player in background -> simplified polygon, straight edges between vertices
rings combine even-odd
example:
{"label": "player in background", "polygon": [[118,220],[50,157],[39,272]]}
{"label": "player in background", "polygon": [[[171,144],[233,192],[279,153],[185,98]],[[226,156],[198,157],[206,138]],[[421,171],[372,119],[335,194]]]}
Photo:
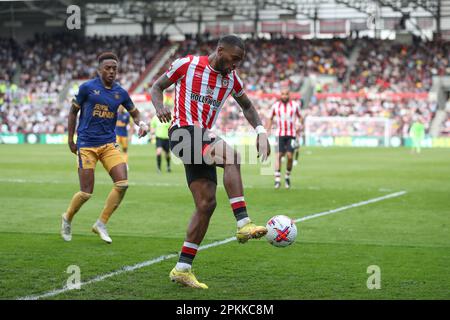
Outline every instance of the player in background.
{"label": "player in background", "polygon": [[170,125],[170,122],[161,122],[156,115],[152,119],[150,127],[152,136],[156,136],[155,137],[157,168],[158,173],[161,173],[161,166],[162,154],[164,150],[164,152],[167,165],[167,172],[171,172],[170,161],[171,160],[170,153],[169,137],[168,133]]}
{"label": "player in background", "polygon": [[133,126],[130,122],[130,116],[129,112],[127,112],[123,106],[120,106],[118,110],[116,126],[115,130],[117,143],[119,144],[127,165],[127,170],[129,169],[128,160],[128,152],[129,137],[131,137],[133,133]]}
{"label": "player in background", "polygon": [[277,146],[275,162],[275,182],[274,186],[276,189],[280,188],[281,180],[281,160],[286,154],[287,160],[287,166],[285,176],[285,187],[290,189],[291,183],[290,176],[293,165],[293,155],[294,145],[296,137],[300,135],[300,126],[297,122],[297,120],[301,121],[300,108],[300,104],[297,102],[290,99],[290,94],[289,89],[282,89],[280,100],[274,103],[271,110],[271,114],[268,121],[267,128],[270,132],[275,116],[277,119],[276,126]]}
{"label": "player in background", "polygon": [[192,194],[195,206],[178,262],[169,275],[171,280],[190,287],[206,289],[207,285],[198,281],[192,272],[191,267],[200,245],[207,231],[210,220],[216,206],[216,196],[217,180],[216,165],[224,169],[223,181],[237,224],[236,239],[243,244],[250,239],[263,237],[268,232],[265,227],[255,225],[250,219],[247,211],[241,174],[239,154],[222,139],[214,136],[210,130],[214,124],[227,97],[231,94],[243,110],[244,116],[256,131],[258,156],[264,161],[270,154],[270,146],[267,139],[267,135],[256,110],[244,92],[242,82],[235,70],[243,60],[245,52],[244,41],[235,35],[226,35],[220,39],[214,52],[208,56],[187,56],[174,61],[167,72],[156,81],[151,90],[152,101],[161,122],[169,122],[172,117],[170,110],[163,105],[163,91],[175,83],[175,106],[169,135],[171,151],[183,161],[189,188]]}
{"label": "player in background", "polygon": [[[108,243],[113,242],[107,231],[106,225],[113,212],[118,208],[128,187],[128,180],[125,160],[116,143],[115,129],[117,120],[117,113],[119,106],[123,105],[133,118],[134,122],[139,124],[139,138],[147,135],[148,127],[140,118],[140,112],[134,105],[127,92],[115,81],[118,68],[118,59],[116,55],[110,52],[104,52],[98,58],[98,76],[82,84],[79,89],[78,93],[73,100],[68,119],[68,144],[71,152],[77,156],[78,170],[80,185],[80,191],[74,194],[66,211],[62,216],[61,236],[66,241],[71,241],[72,237],[71,227],[73,218],[84,203],[90,199],[94,188],[94,172],[97,162],[100,161],[111,177],[114,185],[106,200],[105,205],[98,219],[92,227],[92,231],[98,234],[102,240]],[[80,112],[76,144],[73,140],[77,121],[77,115]]]}
{"label": "player in background", "polygon": [[410,128],[409,133],[410,136],[412,140],[412,146],[411,153],[417,153],[417,154],[421,153],[421,146],[423,141],[425,137],[425,125],[423,124],[419,115],[415,115],[414,120]]}

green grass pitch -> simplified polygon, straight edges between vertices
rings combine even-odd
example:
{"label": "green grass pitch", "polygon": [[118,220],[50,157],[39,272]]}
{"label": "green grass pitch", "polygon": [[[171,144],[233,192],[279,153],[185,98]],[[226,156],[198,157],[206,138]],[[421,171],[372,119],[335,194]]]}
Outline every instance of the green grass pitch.
{"label": "green grass pitch", "polygon": [[[404,190],[404,195],[298,223],[299,234],[296,243],[286,248],[275,248],[262,239],[241,245],[234,241],[200,251],[194,262],[194,270],[199,279],[209,285],[209,290],[197,290],[181,287],[169,281],[168,274],[177,259],[173,258],[85,285],[79,290],[71,290],[47,298],[56,299],[450,299],[450,149],[424,149],[421,155],[413,155],[405,148],[303,148],[299,166],[294,167],[291,190],[273,190],[273,176],[260,174],[259,165],[243,165],[242,169],[249,214],[256,223],[264,224],[272,215],[285,214],[295,219]],[[111,218],[108,228],[114,243],[107,245],[89,230],[97,218],[111,187],[110,179],[101,165],[97,165],[95,193],[74,218],[72,243],[65,243],[59,236],[60,216],[78,188],[75,157],[66,146],[34,145],[0,145],[0,299],[13,299],[42,294],[62,288],[70,275],[66,272],[69,265],[79,265],[83,282],[128,266],[178,252],[184,239],[186,227],[193,210],[193,203],[186,185],[183,166],[174,164],[172,173],[156,174],[154,146],[130,146],[130,186],[121,206]],[[235,222],[221,180],[221,170],[219,169],[218,205],[203,245],[232,237],[235,232]],[[375,264],[380,267],[381,289],[367,289],[367,267]]]}

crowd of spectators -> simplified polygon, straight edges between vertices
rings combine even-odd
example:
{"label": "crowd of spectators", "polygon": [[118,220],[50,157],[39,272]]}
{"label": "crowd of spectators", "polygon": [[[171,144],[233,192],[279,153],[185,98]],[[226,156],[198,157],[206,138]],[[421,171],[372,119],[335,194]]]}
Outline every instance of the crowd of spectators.
{"label": "crowd of spectators", "polygon": [[7,83],[0,83],[0,132],[15,133],[65,133],[67,130],[67,120],[70,103],[67,99],[61,105],[52,99],[42,99],[34,101],[29,93],[24,89]]}
{"label": "crowd of spectators", "polygon": [[138,78],[161,47],[165,46],[169,41],[165,38],[160,38],[145,36],[129,36],[81,37],[67,33],[53,35],[37,35],[31,40],[24,43],[19,58],[21,67],[20,86],[28,88],[32,93],[36,91],[51,92],[60,92],[68,80],[76,79],[86,79],[95,76],[97,67],[97,56],[103,52],[112,50],[120,59],[118,80],[123,87],[129,88]]}
{"label": "crowd of spectators", "polygon": [[446,74],[450,74],[450,42],[427,42],[415,41],[412,45],[399,44],[389,40],[367,39],[359,39],[360,51],[356,62],[351,70],[348,82],[344,84],[344,90],[357,92],[363,90],[367,92],[383,92],[387,91],[400,92],[427,92],[431,89],[433,76],[442,76]]}
{"label": "crowd of spectators", "polygon": [[[81,37],[68,33],[50,35],[38,34],[32,39],[20,44],[11,39],[0,39],[0,115],[2,132],[64,133],[66,131],[67,111],[70,106],[70,98],[60,96],[64,89],[74,80],[85,80],[96,76],[97,58],[99,54],[105,51],[112,51],[120,58],[118,82],[127,89],[138,79],[152,59],[161,48],[169,43],[166,37],[133,36]],[[70,85],[67,91],[71,95],[75,90]],[[17,83],[13,82],[14,77]]]}
{"label": "crowd of spectators", "polygon": [[[426,100],[408,99],[391,100],[360,98],[344,99],[334,98],[325,99],[314,101],[309,108],[304,111],[305,116],[331,116],[344,117],[348,119],[357,118],[367,118],[367,122],[362,122],[361,126],[365,125],[367,127],[350,128],[351,135],[356,136],[372,135],[375,136],[383,136],[385,127],[383,123],[376,123],[369,120],[372,118],[381,118],[390,119],[390,134],[396,136],[407,137],[411,125],[415,120],[419,120],[425,124],[425,128],[428,133],[430,125],[436,111],[437,105]],[[345,135],[345,129],[340,134]]]}
{"label": "crowd of spectators", "polygon": [[[329,93],[344,91],[353,92],[362,92],[370,94],[409,92],[419,93],[428,92],[431,88],[433,76],[450,74],[449,54],[450,43],[432,42],[424,43],[415,41],[412,45],[396,44],[388,40],[364,39],[343,39],[323,40],[251,39],[246,41],[246,57],[238,71],[248,92],[265,94],[278,93],[283,86],[288,86],[294,92],[299,92],[304,78],[311,75],[322,76],[334,76],[337,80],[324,85],[317,83],[316,92]],[[406,136],[413,119],[420,118],[428,131],[436,109],[436,103],[411,98],[407,99],[393,100],[377,98],[356,98],[342,99],[336,98],[316,99],[314,96],[308,108],[302,112],[305,116],[380,117],[392,119],[391,134]],[[231,100],[226,104],[222,115],[216,124],[218,131],[247,131],[248,127],[236,103]],[[190,54],[197,55],[207,55],[214,51],[216,40],[202,41],[191,39],[182,43],[177,51],[159,73],[163,73],[174,59]],[[275,98],[258,98],[253,101],[265,119]],[[358,45],[359,54],[354,64],[350,65],[349,60],[351,52]]]}
{"label": "crowd of spectators", "polygon": [[[262,39],[246,39],[246,56],[239,69],[239,75],[244,82],[247,90],[256,92],[267,93],[278,92],[282,84],[288,84],[293,91],[299,91],[304,78],[312,74],[334,76],[340,84],[344,79],[348,64],[348,58],[354,44],[352,39],[338,39],[328,40],[318,39],[312,40],[279,38],[271,40],[260,38]],[[159,74],[163,73],[174,59],[188,55],[207,55],[213,53],[218,40],[199,41],[194,39],[190,39],[183,42],[168,62],[160,69]],[[151,86],[150,82],[147,87]]]}
{"label": "crowd of spectators", "polygon": [[[299,92],[306,77],[314,75],[320,78],[334,78],[324,86],[318,83],[315,89],[318,93],[347,92],[366,92],[365,98],[317,98],[314,94],[308,108],[302,110],[303,116],[382,117],[392,119],[392,134],[406,136],[413,117],[420,117],[428,130],[436,110],[436,104],[425,100],[407,98],[398,100],[375,98],[367,98],[371,93],[400,92],[424,93],[431,89],[433,76],[450,74],[450,42],[415,42],[411,45],[397,44],[388,40],[366,39],[291,39],[278,38],[272,39],[246,39],[246,56],[238,71],[247,92],[252,93],[254,104],[266,120],[276,96],[259,98],[259,94],[278,94],[282,87],[289,86],[292,92]],[[102,51],[114,51],[120,58],[119,83],[128,89],[139,77],[159,50],[170,42],[165,38],[137,36],[99,37],[80,37],[69,34],[53,35],[38,35],[26,42],[20,44],[10,39],[0,39],[0,119],[2,132],[29,132],[64,133],[66,129],[67,110],[70,106],[70,99],[58,100],[62,91],[73,79],[86,79],[96,75],[96,58]],[[230,98],[216,124],[218,131],[246,131],[248,127],[238,105]],[[199,55],[211,54],[218,40],[201,40],[190,38],[180,43],[178,49],[160,70],[159,75],[167,70],[171,61],[188,54]],[[356,47],[360,51],[354,64],[350,62],[351,53]],[[450,121],[446,120],[441,134],[450,134]],[[78,89],[74,87],[68,89],[68,95],[72,95]],[[147,83],[143,90],[148,90],[153,83]]]}
{"label": "crowd of spectators", "polygon": [[[430,125],[436,111],[437,107],[436,103],[425,100],[409,99],[401,99],[397,100],[376,98],[372,99],[359,97],[360,98],[341,98],[331,97],[319,99],[313,97],[308,108],[301,110],[301,114],[304,119],[309,116],[322,117],[343,117],[348,119],[355,118],[367,118],[367,124],[375,126],[377,130],[371,130],[371,128],[346,128],[353,131],[343,130],[340,131],[340,136],[350,132],[352,136],[375,135],[384,135],[385,124],[379,122],[378,124],[369,120],[373,118],[383,118],[390,119],[390,134],[395,136],[406,137],[408,136],[410,126],[414,120],[419,120],[425,124],[426,133],[430,129]],[[227,132],[238,131],[245,132],[252,131],[250,126],[246,124],[246,121],[237,103],[231,98],[226,104],[222,115],[216,124],[217,129],[222,132]],[[262,118],[265,124],[271,115],[271,108],[277,98],[275,97],[260,99],[252,99]],[[322,124],[323,127],[337,125],[330,122]],[[338,126],[342,127],[351,122],[343,122]],[[324,129],[323,132],[331,132]]]}

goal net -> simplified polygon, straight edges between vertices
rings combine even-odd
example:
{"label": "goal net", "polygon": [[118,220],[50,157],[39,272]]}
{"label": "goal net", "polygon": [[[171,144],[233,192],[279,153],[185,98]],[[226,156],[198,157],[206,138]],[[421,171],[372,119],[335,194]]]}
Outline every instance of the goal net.
{"label": "goal net", "polygon": [[377,117],[324,117],[308,116],[305,120],[305,144],[308,146],[365,146],[369,147],[384,146],[389,146],[391,131],[391,120],[387,118]]}

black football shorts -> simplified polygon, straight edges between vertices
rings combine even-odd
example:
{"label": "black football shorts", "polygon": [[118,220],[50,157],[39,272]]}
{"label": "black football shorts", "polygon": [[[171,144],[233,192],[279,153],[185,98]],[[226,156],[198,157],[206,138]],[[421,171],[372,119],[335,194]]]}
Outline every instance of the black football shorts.
{"label": "black football shorts", "polygon": [[156,137],[156,148],[157,148],[161,147],[165,152],[169,152],[170,145],[169,144],[169,139],[163,139]]}
{"label": "black football shorts", "polygon": [[294,147],[295,137],[291,136],[278,136],[277,139],[278,144],[277,151],[277,152],[281,153],[292,152],[294,151]]}
{"label": "black football shorts", "polygon": [[207,129],[194,126],[181,126],[183,127],[174,126],[169,131],[169,137],[170,149],[174,155],[182,160],[185,168],[187,182],[189,186],[194,181],[203,178],[210,180],[217,184],[217,176],[216,165],[205,163],[203,156],[211,144],[218,140],[214,137],[211,137]]}

